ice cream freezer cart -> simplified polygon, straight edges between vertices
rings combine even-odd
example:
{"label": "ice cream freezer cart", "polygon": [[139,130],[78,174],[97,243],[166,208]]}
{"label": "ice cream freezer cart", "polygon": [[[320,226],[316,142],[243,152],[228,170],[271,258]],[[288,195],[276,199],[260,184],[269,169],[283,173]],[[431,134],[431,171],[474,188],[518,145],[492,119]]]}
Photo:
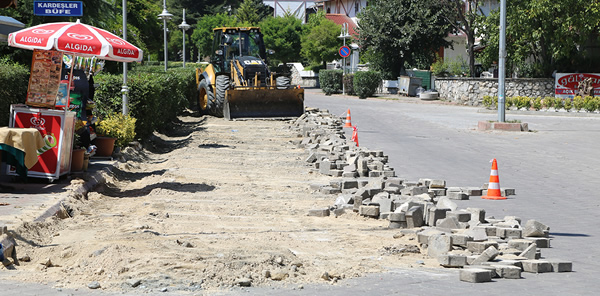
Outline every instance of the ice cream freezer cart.
{"label": "ice cream freezer cart", "polygon": [[[19,128],[35,128],[39,130],[45,142],[45,146],[37,150],[38,158],[38,163],[28,170],[28,177],[48,178],[53,181],[70,172],[72,147],[75,122],[75,112],[59,110],[31,107],[20,104],[12,104],[11,108],[10,127]],[[14,167],[8,165],[7,175],[17,175]]]}

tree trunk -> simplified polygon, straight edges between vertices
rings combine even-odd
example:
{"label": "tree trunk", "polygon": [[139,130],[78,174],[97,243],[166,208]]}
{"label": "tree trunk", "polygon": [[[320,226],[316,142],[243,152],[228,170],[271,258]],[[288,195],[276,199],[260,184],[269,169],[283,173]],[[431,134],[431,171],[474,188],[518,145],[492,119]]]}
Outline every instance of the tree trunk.
{"label": "tree trunk", "polygon": [[475,40],[474,33],[473,31],[467,33],[467,47],[469,58],[469,67],[470,77],[476,77],[475,68],[475,58],[473,49]]}

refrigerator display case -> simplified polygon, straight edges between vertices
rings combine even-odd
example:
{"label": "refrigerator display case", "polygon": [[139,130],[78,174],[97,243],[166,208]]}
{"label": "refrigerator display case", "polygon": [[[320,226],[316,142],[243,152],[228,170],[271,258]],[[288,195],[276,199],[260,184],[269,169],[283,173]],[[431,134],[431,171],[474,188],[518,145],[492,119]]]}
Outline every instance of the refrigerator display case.
{"label": "refrigerator display case", "polygon": [[[73,142],[73,138],[75,123],[75,112],[31,107],[20,104],[11,105],[11,110],[10,127],[19,128],[35,128],[39,130],[45,142],[45,146],[37,150],[38,158],[38,163],[28,170],[28,177],[46,178],[53,180],[60,178],[63,175],[70,173],[71,157]],[[17,175],[14,167],[8,165],[7,175]]]}

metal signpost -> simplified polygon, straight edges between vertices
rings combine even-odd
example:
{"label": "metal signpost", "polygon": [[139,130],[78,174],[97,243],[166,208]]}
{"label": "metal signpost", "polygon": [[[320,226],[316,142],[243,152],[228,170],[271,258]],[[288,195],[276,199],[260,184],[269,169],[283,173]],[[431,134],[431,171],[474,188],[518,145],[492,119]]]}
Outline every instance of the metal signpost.
{"label": "metal signpost", "polygon": [[190,28],[190,25],[187,24],[185,18],[185,9],[183,9],[183,20],[181,24],[178,27],[182,29],[183,41],[183,58],[182,56],[183,62],[183,68],[185,68],[186,57],[185,42],[186,36],[185,32]]}
{"label": "metal signpost", "polygon": [[343,39],[343,46],[339,49],[339,53],[343,58],[343,76],[342,81],[343,95],[345,95],[345,86],[344,81],[346,65],[346,59],[344,59],[350,55],[350,48],[346,46],[346,39],[351,37],[348,33],[348,25],[349,24],[345,23],[342,25],[340,37],[339,35],[338,38]]}
{"label": "metal signpost", "polygon": [[34,1],[34,15],[41,16],[83,16],[83,5],[82,1]]}

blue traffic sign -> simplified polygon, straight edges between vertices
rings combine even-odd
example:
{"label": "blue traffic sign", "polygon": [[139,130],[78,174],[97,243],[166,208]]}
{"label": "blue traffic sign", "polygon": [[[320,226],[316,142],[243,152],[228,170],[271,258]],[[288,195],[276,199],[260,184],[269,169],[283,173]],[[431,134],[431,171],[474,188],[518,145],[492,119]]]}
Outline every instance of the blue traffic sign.
{"label": "blue traffic sign", "polygon": [[82,1],[34,1],[34,15],[43,16],[83,16],[83,5]]}
{"label": "blue traffic sign", "polygon": [[350,54],[350,48],[347,46],[342,46],[341,48],[340,46],[339,52],[340,56],[344,57],[344,58],[349,56]]}

